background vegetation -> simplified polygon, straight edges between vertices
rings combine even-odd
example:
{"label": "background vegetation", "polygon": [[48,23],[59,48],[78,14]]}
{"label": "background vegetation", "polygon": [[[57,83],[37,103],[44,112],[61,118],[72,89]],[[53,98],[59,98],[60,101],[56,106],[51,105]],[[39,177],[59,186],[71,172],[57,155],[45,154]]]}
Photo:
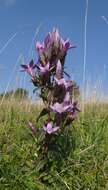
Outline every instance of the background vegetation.
{"label": "background vegetation", "polygon": [[27,128],[27,122],[32,120],[38,129],[42,126],[42,118],[38,126],[36,123],[36,119],[38,116],[38,114],[42,108],[37,104],[32,104],[28,101],[6,100],[1,104],[0,115],[0,190],[44,190],[88,190],[108,190],[108,110],[108,103],[89,103],[85,104],[85,112],[78,115],[77,119],[68,129],[62,136],[57,136],[57,140],[61,145],[61,149],[57,155],[56,152],[59,151],[54,148],[54,154],[50,153],[49,158],[43,159],[39,154],[39,150],[40,148],[37,139],[33,137],[31,132],[29,128]]}

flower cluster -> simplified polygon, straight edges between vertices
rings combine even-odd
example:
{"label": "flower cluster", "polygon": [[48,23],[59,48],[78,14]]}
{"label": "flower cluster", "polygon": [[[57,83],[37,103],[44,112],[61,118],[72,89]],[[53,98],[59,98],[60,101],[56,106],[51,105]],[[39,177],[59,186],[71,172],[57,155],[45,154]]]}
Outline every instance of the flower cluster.
{"label": "flower cluster", "polygon": [[[49,135],[54,134],[60,131],[64,127],[69,124],[75,119],[76,115],[79,110],[78,107],[77,102],[74,102],[72,98],[73,88],[74,85],[73,82],[64,78],[65,72],[64,70],[65,58],[69,49],[76,47],[70,43],[68,39],[64,40],[61,38],[57,29],[55,29],[47,35],[43,43],[37,42],[36,44],[36,48],[38,55],[38,60],[36,64],[32,59],[31,62],[27,65],[21,65],[23,69],[22,70],[22,71],[26,71],[31,77],[31,79],[34,85],[40,89],[40,96],[45,104],[45,107],[40,114],[40,117],[46,114],[48,115],[47,119],[43,125],[43,129],[45,133],[45,134]],[[28,126],[33,131],[33,135],[35,133],[35,129],[31,123],[30,122]]]}

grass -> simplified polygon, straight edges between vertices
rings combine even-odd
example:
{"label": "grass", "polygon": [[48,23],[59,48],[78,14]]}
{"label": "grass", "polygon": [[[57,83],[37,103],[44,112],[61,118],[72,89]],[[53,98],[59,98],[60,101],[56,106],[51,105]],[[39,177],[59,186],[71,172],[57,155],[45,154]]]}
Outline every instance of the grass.
{"label": "grass", "polygon": [[[80,113],[75,121],[69,129],[68,135],[60,136],[59,139],[62,145],[62,150],[63,150],[61,158],[57,155],[54,161],[51,161],[47,171],[45,168],[45,162],[40,158],[38,158],[38,145],[36,140],[34,139],[26,125],[29,120],[36,123],[36,119],[38,115],[41,108],[37,105],[31,105],[30,103],[24,102],[19,103],[15,101],[4,101],[1,106],[0,113],[0,190],[65,190],[108,190],[108,110],[108,103],[95,103],[85,105],[85,113]],[[38,128],[42,125],[43,120],[41,120],[39,124],[36,124]]]}

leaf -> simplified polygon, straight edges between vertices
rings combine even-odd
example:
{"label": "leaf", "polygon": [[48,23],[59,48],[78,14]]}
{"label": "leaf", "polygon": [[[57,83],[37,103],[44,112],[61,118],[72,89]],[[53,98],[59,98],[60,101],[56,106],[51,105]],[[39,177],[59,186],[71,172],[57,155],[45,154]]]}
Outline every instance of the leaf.
{"label": "leaf", "polygon": [[49,110],[47,108],[43,108],[43,109],[39,115],[37,119],[37,123],[40,118],[41,117],[49,113]]}
{"label": "leaf", "polygon": [[47,160],[40,160],[38,163],[37,167],[36,165],[36,170],[38,171],[42,170],[45,171],[43,170],[47,162],[45,161]]}

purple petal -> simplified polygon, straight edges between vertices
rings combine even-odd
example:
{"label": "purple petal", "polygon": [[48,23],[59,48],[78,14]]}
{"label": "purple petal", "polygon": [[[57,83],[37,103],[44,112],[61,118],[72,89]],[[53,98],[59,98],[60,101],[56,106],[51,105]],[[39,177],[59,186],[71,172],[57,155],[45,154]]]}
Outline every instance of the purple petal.
{"label": "purple petal", "polygon": [[35,65],[36,68],[39,69],[40,69],[39,66],[39,60]]}
{"label": "purple petal", "polygon": [[49,128],[51,129],[47,129],[47,133],[49,134],[53,133],[53,128]]}
{"label": "purple petal", "polygon": [[35,135],[37,130],[36,129],[32,123],[30,122],[28,122],[28,125],[27,125],[30,130],[31,128],[32,133]]}
{"label": "purple petal", "polygon": [[52,133],[54,133],[61,127],[54,127]]}
{"label": "purple petal", "polygon": [[67,50],[71,48],[76,48],[76,46],[71,44],[68,39],[65,41],[65,49]]}
{"label": "purple petal", "polygon": [[32,68],[33,69],[35,69],[37,66],[35,63]]}
{"label": "purple petal", "polygon": [[48,62],[47,65],[45,67],[48,72],[49,70],[50,64]]}
{"label": "purple petal", "polygon": [[46,68],[42,66],[39,66],[40,70],[40,71],[43,75],[46,71]]}
{"label": "purple petal", "polygon": [[29,67],[33,68],[34,63],[32,59],[29,64]]}
{"label": "purple petal", "polygon": [[44,131],[49,134],[55,133],[59,128],[60,127],[53,127],[53,123],[51,122],[49,122],[43,126]]}
{"label": "purple petal", "polygon": [[64,106],[63,109],[64,107],[63,112],[70,112],[72,109],[72,104],[68,104],[70,105],[64,105]]}
{"label": "purple petal", "polygon": [[47,125],[46,123],[43,127],[43,128],[46,133],[47,129]]}
{"label": "purple petal", "polygon": [[42,53],[44,49],[44,44],[42,44],[39,42],[36,43],[36,48],[39,53]]}
{"label": "purple petal", "polygon": [[48,34],[45,39],[44,42],[45,46],[48,46],[46,47],[50,46],[51,42],[51,33],[48,33]]}
{"label": "purple petal", "polygon": [[58,29],[54,29],[52,35],[54,42],[57,42],[59,39],[59,33]]}
{"label": "purple petal", "polygon": [[61,78],[62,76],[62,66],[60,60],[57,62],[56,70],[56,74],[57,78]]}
{"label": "purple petal", "polygon": [[54,79],[58,86],[59,85],[64,85],[65,87],[66,83],[66,82],[64,78],[59,79],[58,80],[55,76]]}
{"label": "purple petal", "polygon": [[51,110],[53,111],[61,114],[64,110],[63,107],[63,105],[57,102],[52,106],[50,106]]}
{"label": "purple petal", "polygon": [[44,131],[48,133],[49,134],[53,133],[52,132],[52,122],[50,122],[46,124],[43,126]]}
{"label": "purple petal", "polygon": [[53,106],[50,106],[51,110],[54,112],[61,114],[65,112],[68,112],[72,110],[72,105],[71,104],[67,105],[66,103],[66,105],[63,103],[59,104],[61,103],[56,102]]}
{"label": "purple petal", "polygon": [[66,50],[67,50],[71,48],[72,48],[72,46],[69,41],[70,40],[66,40],[65,42],[65,46]]}
{"label": "purple petal", "polygon": [[28,69],[28,65],[22,64],[21,63],[21,67],[25,69],[25,70]]}
{"label": "purple petal", "polygon": [[49,70],[49,64],[48,62],[45,66],[41,66],[41,64],[39,67],[41,74],[44,74],[48,72]]}
{"label": "purple petal", "polygon": [[69,105],[70,103],[70,94],[71,93],[67,92],[64,99],[64,103],[65,105]]}
{"label": "purple petal", "polygon": [[52,127],[52,122],[49,122],[47,125],[47,129],[49,129],[49,131]]}

